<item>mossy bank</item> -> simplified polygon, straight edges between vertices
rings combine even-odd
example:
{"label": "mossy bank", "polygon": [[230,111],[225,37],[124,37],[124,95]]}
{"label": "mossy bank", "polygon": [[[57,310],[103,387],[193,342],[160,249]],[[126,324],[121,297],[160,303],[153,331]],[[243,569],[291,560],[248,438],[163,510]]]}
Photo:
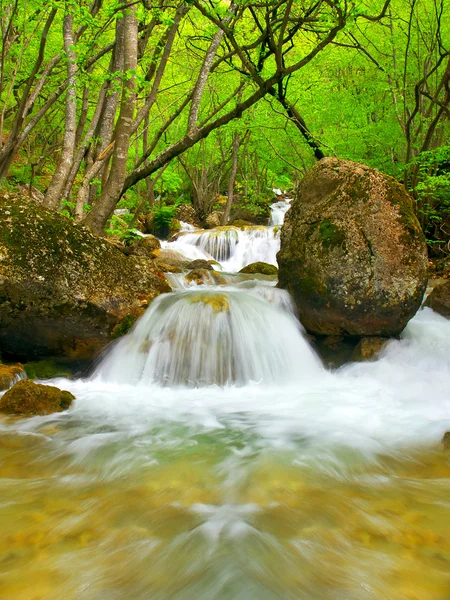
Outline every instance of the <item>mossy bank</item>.
{"label": "mossy bank", "polygon": [[0,349],[7,354],[21,360],[31,360],[46,357],[65,357],[70,360],[87,360],[93,358],[112,339],[129,328],[129,324],[139,316],[156,296],[170,290],[167,280],[150,259],[144,256],[126,256],[111,244],[80,226],[76,226],[64,216],[48,211],[31,201],[12,200],[0,197]]}

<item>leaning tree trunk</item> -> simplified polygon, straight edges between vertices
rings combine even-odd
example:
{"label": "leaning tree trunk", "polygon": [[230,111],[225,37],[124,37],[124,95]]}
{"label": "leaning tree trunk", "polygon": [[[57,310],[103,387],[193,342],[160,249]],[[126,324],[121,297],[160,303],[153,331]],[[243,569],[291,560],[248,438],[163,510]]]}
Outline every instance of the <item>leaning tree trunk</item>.
{"label": "leaning tree trunk", "polygon": [[[135,74],[123,82],[120,110],[114,137],[115,142],[110,173],[105,186],[100,196],[93,204],[92,210],[87,216],[84,221],[94,232],[101,233],[112,213],[121,194],[126,176],[126,166],[131,134],[132,134],[136,95],[135,88]],[[136,18],[136,7],[127,5],[124,18],[124,44],[123,48],[124,64],[124,74],[135,73],[137,66],[138,44],[138,22]]]}
{"label": "leaning tree trunk", "polygon": [[62,151],[60,159],[45,196],[44,203],[47,207],[54,209],[58,209],[61,203],[63,191],[73,163],[76,140],[77,121],[76,118],[76,56],[74,48],[75,41],[73,31],[73,15],[67,12],[64,17],[63,24],[64,46],[67,58],[67,64],[68,86],[66,95],[65,112],[65,127]]}

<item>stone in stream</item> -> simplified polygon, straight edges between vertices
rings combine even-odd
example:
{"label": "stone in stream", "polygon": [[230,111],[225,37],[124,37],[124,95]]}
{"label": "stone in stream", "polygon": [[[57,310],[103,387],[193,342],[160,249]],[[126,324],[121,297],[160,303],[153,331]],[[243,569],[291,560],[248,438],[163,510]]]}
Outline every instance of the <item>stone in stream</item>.
{"label": "stone in stream", "polygon": [[242,268],[238,273],[249,274],[278,275],[278,271],[277,267],[271,264],[263,262],[256,262],[248,265]]}
{"label": "stone in stream", "polygon": [[355,348],[352,355],[352,360],[360,362],[360,361],[375,360],[378,356],[386,344],[388,338],[378,337],[366,337],[361,339]]}
{"label": "stone in stream", "polygon": [[402,185],[379,171],[351,161],[325,158],[309,171],[299,186],[281,231],[281,247],[277,257],[279,265],[279,285],[293,295],[300,319],[306,329],[314,333],[329,335],[378,336],[386,337],[399,334],[419,308],[426,287],[427,255],[424,236],[413,210],[412,200]]}
{"label": "stone in stream", "polygon": [[435,287],[429,295],[424,304],[426,306],[430,307],[436,312],[447,318],[450,318],[450,280],[442,284]]}
{"label": "stone in stream", "polygon": [[75,398],[70,392],[61,390],[57,387],[39,384],[36,384],[29,380],[25,379],[18,382],[6,392],[0,399],[0,412],[11,414],[18,414],[26,416],[37,415],[47,415],[56,412],[60,412],[68,409]]}
{"label": "stone in stream", "polygon": [[57,357],[74,361],[92,359],[111,341],[118,330],[122,331],[124,322],[133,321],[142,314],[152,300],[161,293],[171,290],[164,275],[158,271],[151,260],[143,256],[126,256],[111,244],[61,215],[47,210],[31,201],[11,200],[0,197],[0,349],[20,361]]}
{"label": "stone in stream", "polygon": [[25,374],[23,366],[19,364],[13,365],[6,365],[0,362],[0,391],[6,390],[14,384],[19,378],[24,376]]}

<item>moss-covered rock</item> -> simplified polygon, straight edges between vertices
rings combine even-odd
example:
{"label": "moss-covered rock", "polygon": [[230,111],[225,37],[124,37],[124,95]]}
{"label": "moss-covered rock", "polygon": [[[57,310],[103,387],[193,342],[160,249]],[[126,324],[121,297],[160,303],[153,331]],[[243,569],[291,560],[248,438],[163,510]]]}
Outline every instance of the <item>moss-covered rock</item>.
{"label": "moss-covered rock", "polygon": [[300,184],[282,229],[280,251],[278,255],[279,271],[279,286],[292,292],[302,323],[310,332],[328,335],[387,336],[399,334],[419,307],[426,285],[427,257],[424,236],[414,214],[412,201],[402,185],[374,169],[349,161],[326,158],[311,169]]}
{"label": "moss-covered rock", "polygon": [[94,235],[82,226],[76,226],[64,216],[48,211],[31,201],[13,201],[0,197],[0,349],[20,360],[35,360],[41,358],[64,357],[75,360],[91,359],[110,341],[113,330],[127,316],[138,317],[158,294],[171,290],[165,276],[159,272],[152,261],[144,256],[126,256],[107,241]]}
{"label": "moss-covered rock", "polygon": [[14,384],[21,377],[25,375],[23,366],[19,364],[13,365],[7,365],[0,363],[0,391],[6,390]]}
{"label": "moss-covered rock", "polygon": [[52,360],[43,360],[41,361],[34,361],[26,363],[23,368],[24,368],[26,375],[29,379],[50,379],[56,377],[72,378],[72,370],[66,365],[62,365]]}
{"label": "moss-covered rock", "polygon": [[367,338],[362,338],[354,349],[352,357],[353,360],[358,362],[372,360],[376,359],[386,344],[387,340],[386,338],[378,337],[371,337]]}
{"label": "moss-covered rock", "polygon": [[144,237],[141,237],[126,249],[129,256],[145,256],[151,258],[155,258],[155,250],[161,249],[161,244],[158,238],[150,234]]}
{"label": "moss-covered rock", "polygon": [[61,390],[57,387],[38,384],[25,379],[18,382],[6,392],[0,399],[0,412],[11,414],[18,414],[26,416],[39,415],[46,415],[67,410],[75,398],[70,392]]}
{"label": "moss-covered rock", "polygon": [[436,312],[447,318],[450,318],[450,280],[434,288],[430,294],[425,302],[425,306],[432,308]]}
{"label": "moss-covered rock", "polygon": [[249,274],[277,275],[278,271],[277,267],[271,264],[263,262],[256,262],[248,265],[243,268],[239,271],[240,273]]}

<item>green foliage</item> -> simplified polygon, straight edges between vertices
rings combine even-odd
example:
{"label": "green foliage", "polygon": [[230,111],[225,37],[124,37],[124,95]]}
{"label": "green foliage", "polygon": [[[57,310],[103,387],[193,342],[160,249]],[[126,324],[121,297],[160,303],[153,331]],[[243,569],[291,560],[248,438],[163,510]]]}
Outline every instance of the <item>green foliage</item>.
{"label": "green foliage", "polygon": [[106,229],[106,234],[117,237],[121,239],[125,245],[130,245],[140,237],[138,233],[134,229],[130,229],[129,226],[130,223],[133,218],[133,214],[129,213],[125,213],[120,215],[113,215],[109,222],[109,228]]}
{"label": "green foliage", "polygon": [[432,255],[450,254],[450,248],[449,240],[450,234],[450,146],[444,146],[435,150],[422,153],[412,161],[408,166],[413,184],[412,191],[416,201],[416,210],[427,240]]}
{"label": "green foliage", "polygon": [[72,220],[74,220],[73,214],[75,207],[75,203],[70,201],[66,199],[64,199],[61,204],[62,204],[62,208],[59,212],[63,215],[67,217]]}
{"label": "green foliage", "polygon": [[171,225],[174,218],[175,218],[175,214],[178,203],[173,205],[166,205],[162,204],[154,207],[153,211],[154,219],[154,228],[155,234],[159,237],[167,237],[171,229]]}

